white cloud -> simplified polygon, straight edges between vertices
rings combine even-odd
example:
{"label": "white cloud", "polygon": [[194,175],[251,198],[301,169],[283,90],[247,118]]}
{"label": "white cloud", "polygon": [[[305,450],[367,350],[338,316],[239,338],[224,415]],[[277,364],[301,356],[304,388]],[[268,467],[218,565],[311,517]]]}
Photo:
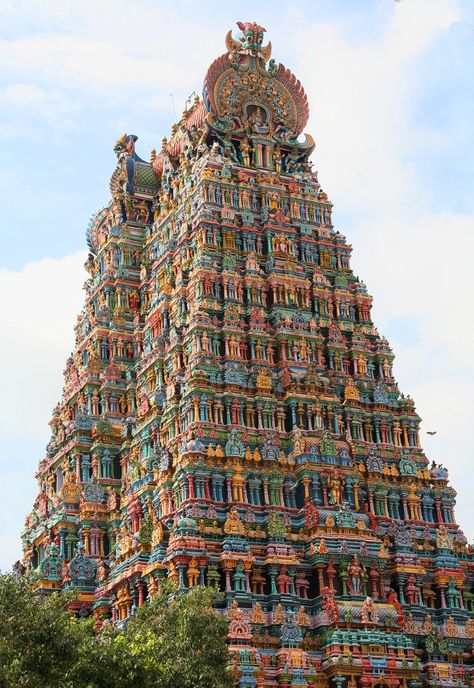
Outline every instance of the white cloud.
{"label": "white cloud", "polygon": [[36,85],[30,84],[24,84],[18,83],[7,87],[5,90],[5,97],[8,103],[9,102],[16,105],[28,105],[34,103],[42,102],[44,95],[44,91]]}
{"label": "white cloud", "polygon": [[[2,382],[8,393],[0,396],[0,432],[6,436],[12,435],[35,441],[48,439],[48,422],[53,407],[61,397],[62,375],[66,358],[74,345],[74,323],[83,303],[82,285],[86,275],[83,266],[85,251],[56,260],[46,259],[25,265],[21,271],[0,270],[0,293],[5,295],[2,302],[2,326],[3,334],[0,340],[0,359],[8,364],[2,369]],[[32,468],[40,457],[30,457]]]}
{"label": "white cloud", "polygon": [[[134,7],[132,21],[129,6],[120,0],[93,3],[87,12],[78,11],[77,3],[25,3],[41,30],[16,32],[0,41],[0,82],[5,84],[0,100],[2,114],[0,126],[2,139],[33,139],[44,132],[44,125],[48,123],[51,132],[77,130],[89,122],[90,112],[112,110],[120,118],[140,103],[138,110],[172,113],[170,93],[174,93],[178,116],[192,87],[200,87],[204,71],[215,55],[210,41],[194,40],[197,34],[212,33],[212,28],[201,16],[192,21],[163,7],[137,3]],[[224,52],[223,29],[220,25],[216,42],[217,50]],[[192,60],[186,50],[186,45],[193,45]],[[11,7],[7,13],[12,21],[16,10]],[[157,139],[151,145],[158,145],[163,132],[157,132]],[[162,25],[167,28],[156,37]]]}
{"label": "white cloud", "polygon": [[121,88],[136,90],[140,87],[147,86],[158,77],[164,85],[172,83],[177,66],[164,59],[159,60],[147,50],[141,55],[130,53],[124,45],[117,44],[111,39],[61,34],[32,36],[0,43],[0,55],[5,66],[14,66],[33,74],[46,78],[62,87],[68,86],[73,82],[76,88],[101,91],[106,90],[106,95]]}
{"label": "white cloud", "polygon": [[0,456],[0,502],[2,506],[0,521],[0,568],[7,569],[21,555],[20,536],[24,518],[30,510],[36,494],[35,474],[49,437],[48,423],[53,408],[61,396],[65,360],[74,346],[74,324],[83,302],[82,287],[86,274],[83,268],[86,252],[80,252],[57,260],[47,259],[25,265],[21,271],[0,270],[0,292],[2,296],[2,335],[0,339],[0,359],[4,364],[2,368],[2,387],[4,391],[0,398],[0,442],[2,449]]}
{"label": "white cloud", "polygon": [[[101,0],[90,5],[87,12],[78,9],[77,3],[58,2],[27,3],[29,13],[35,17],[34,25],[44,27],[42,31],[27,31],[0,41],[0,60],[4,71],[20,72],[58,89],[70,91],[75,90],[90,99],[99,98],[112,103],[122,102],[124,95],[145,93],[148,99],[153,98],[154,106],[170,108],[170,91],[179,92],[179,104],[188,95],[186,83],[200,85],[205,68],[216,55],[208,38],[216,31],[219,51],[224,52],[224,28],[215,14],[210,22],[192,7],[170,8],[162,4],[136,3],[131,14],[129,5],[123,0]],[[187,49],[192,44],[192,58]],[[206,35],[206,40],[195,38]]]}
{"label": "white cloud", "polygon": [[2,123],[2,136],[3,140],[16,137],[34,139],[38,126],[43,127],[47,125],[56,131],[70,131],[76,129],[79,123],[78,112],[78,103],[65,92],[57,88],[46,89],[32,83],[17,83],[9,84],[0,95],[3,119],[8,112],[8,121],[5,127]]}
{"label": "white cloud", "polygon": [[415,182],[413,169],[404,162],[404,156],[417,141],[414,137],[414,126],[410,119],[410,100],[420,85],[417,78],[416,61],[443,30],[458,18],[449,0],[435,0],[428,5],[421,0],[412,0],[398,7],[385,31],[367,43],[351,40],[350,26],[339,23],[309,25],[294,47],[299,61],[298,74],[308,94],[312,115],[307,129],[313,127],[318,147],[316,158],[321,170],[321,178],[330,195],[341,197],[352,210],[362,210],[366,215],[376,209],[411,204],[418,205],[420,189]]}

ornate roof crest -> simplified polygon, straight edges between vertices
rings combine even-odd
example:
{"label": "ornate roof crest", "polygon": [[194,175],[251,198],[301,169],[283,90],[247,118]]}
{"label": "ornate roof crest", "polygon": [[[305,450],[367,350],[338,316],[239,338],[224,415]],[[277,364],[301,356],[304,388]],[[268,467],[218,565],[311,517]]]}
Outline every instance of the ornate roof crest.
{"label": "ornate roof crest", "polygon": [[[301,84],[291,71],[271,59],[266,69],[271,52],[271,43],[262,47],[264,28],[252,22],[239,22],[238,26],[244,32],[240,40],[235,40],[229,30],[226,39],[226,45],[228,52],[215,60],[210,67],[205,78],[203,95],[206,108],[209,113],[206,119],[211,128],[226,133],[259,135],[295,145],[297,136],[302,132],[309,115],[307,97]],[[311,148],[314,144],[311,137],[307,137],[306,147]]]}
{"label": "ornate roof crest", "polygon": [[254,22],[237,22],[237,25],[242,32],[240,39],[237,40],[232,37],[232,32],[230,29],[226,36],[226,45],[229,55],[229,60],[234,64],[239,64],[241,60],[238,56],[251,56],[261,58],[265,63],[270,59],[272,46],[270,41],[266,46],[262,46],[263,38],[266,29]]}

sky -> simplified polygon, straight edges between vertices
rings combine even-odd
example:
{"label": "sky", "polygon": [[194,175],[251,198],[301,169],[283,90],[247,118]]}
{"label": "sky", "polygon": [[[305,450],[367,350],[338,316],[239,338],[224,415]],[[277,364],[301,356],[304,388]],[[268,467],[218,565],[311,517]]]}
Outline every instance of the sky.
{"label": "sky", "polygon": [[2,389],[0,399],[0,569],[7,570],[20,555],[20,531],[36,495],[35,472],[49,438],[48,420],[61,394],[63,365],[73,346],[73,326],[84,299],[85,232],[90,215],[109,200],[108,182],[115,166],[114,141],[124,132],[138,134],[137,153],[147,160],[153,147],[158,149],[190,94],[201,92],[203,78],[210,62],[225,51],[224,36],[237,20],[256,21],[265,27],[276,59],[297,74],[307,93],[311,112],[307,130],[317,140],[313,160],[322,186],[334,203],[334,224],[354,247],[352,266],[374,297],[373,317],[379,332],[388,338],[396,355],[394,370],[402,391],[412,397],[423,420],[421,438],[428,457],[447,466],[458,496],[457,519],[470,541],[474,539],[474,522],[469,493],[474,490],[473,455],[474,310],[471,274],[474,257],[474,88],[474,3],[470,0],[321,0],[225,3],[212,1],[111,0],[2,0],[0,7],[0,352]]}

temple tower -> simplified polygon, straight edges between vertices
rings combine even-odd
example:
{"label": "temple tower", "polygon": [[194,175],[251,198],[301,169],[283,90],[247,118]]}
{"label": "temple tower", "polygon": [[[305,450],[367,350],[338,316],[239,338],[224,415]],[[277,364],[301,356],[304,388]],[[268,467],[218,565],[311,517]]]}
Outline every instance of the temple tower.
{"label": "temple tower", "polygon": [[181,590],[203,583],[224,593],[218,608],[229,617],[229,645],[236,686],[262,688],[266,686],[407,687],[471,685],[473,624],[473,557],[454,515],[455,494],[444,467],[429,463],[420,445],[418,416],[412,400],[401,393],[392,374],[393,351],[371,322],[371,295],[350,268],[351,245],[332,225],[332,205],[309,161],[315,142],[304,130],[309,114],[303,86],[289,70],[271,58],[271,44],[264,45],[264,29],[255,23],[239,23],[239,38],[226,34],[227,52],[213,62],[206,74],[202,98],[196,99],[147,163],[135,153],[136,136],[124,134],[116,143],[117,165],[110,182],[111,201],[94,216],[88,228],[87,297],[76,326],[76,346],[66,365],[64,393],[51,419],[52,436],[38,471],[39,492],[23,533],[25,567],[38,572],[40,590],[77,589],[76,612],[122,624],[170,577]]}

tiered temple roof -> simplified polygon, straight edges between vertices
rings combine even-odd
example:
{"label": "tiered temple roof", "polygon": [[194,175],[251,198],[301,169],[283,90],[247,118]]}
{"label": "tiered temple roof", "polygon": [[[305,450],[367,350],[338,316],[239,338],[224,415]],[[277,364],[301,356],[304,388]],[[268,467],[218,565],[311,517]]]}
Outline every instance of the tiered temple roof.
{"label": "tiered temple roof", "polygon": [[76,589],[75,611],[122,625],[170,577],[181,590],[203,583],[224,592],[218,608],[229,617],[229,647],[236,686],[401,687],[471,685],[472,643],[474,636],[473,554],[454,517],[455,494],[444,467],[429,463],[419,442],[419,419],[413,401],[401,393],[392,373],[393,352],[371,322],[372,298],[350,267],[351,247],[332,223],[332,205],[311,166],[314,139],[303,133],[309,114],[303,86],[287,68],[271,59],[271,45],[263,45],[264,29],[254,23],[239,23],[240,38],[226,37],[227,52],[213,62],[205,77],[203,95],[187,110],[149,162],[136,155],[136,136],[124,134],[116,143],[117,164],[110,183],[111,201],[93,217],[87,230],[86,303],[76,323],[76,346],[66,365],[63,397],[51,415],[51,438],[37,474],[39,491],[23,535],[25,568],[37,571],[39,590]]}

